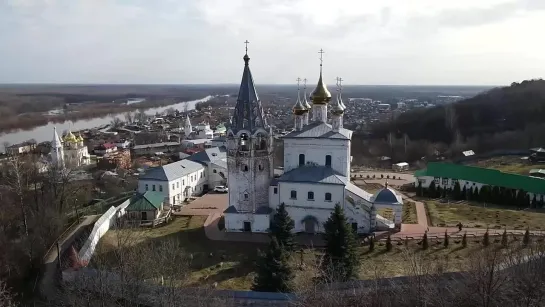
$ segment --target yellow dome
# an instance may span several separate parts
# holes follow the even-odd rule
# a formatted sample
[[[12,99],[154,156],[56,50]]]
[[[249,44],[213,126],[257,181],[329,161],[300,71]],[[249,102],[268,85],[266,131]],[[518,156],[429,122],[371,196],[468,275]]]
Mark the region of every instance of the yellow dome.
[[[317,86],[313,92],[311,93],[310,98],[313,104],[321,105],[324,104],[328,104],[331,99],[331,94],[328,90],[325,84],[323,83],[321,67],[320,68],[320,75],[319,80]]]
[[[71,143],[77,142],[77,140],[74,134],[70,131],[69,131],[64,138],[64,141],[67,142],[73,142]]]
[[[299,94],[298,95],[297,100],[295,105],[294,106],[292,110],[293,114],[298,115],[302,115],[306,113],[308,111],[303,104],[300,99]]]
[[[84,140],[82,136],[80,135],[82,134],[78,134],[78,136],[76,138],[77,142],[83,142]]]

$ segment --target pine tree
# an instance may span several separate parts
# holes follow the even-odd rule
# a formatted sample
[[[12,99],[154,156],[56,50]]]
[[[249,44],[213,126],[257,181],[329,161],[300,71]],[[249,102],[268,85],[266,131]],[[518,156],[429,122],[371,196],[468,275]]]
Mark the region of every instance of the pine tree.
[[[370,237],[369,242],[369,251],[372,252],[374,251],[375,244],[374,242],[374,238],[372,237]]]
[[[527,228],[524,234],[523,240],[522,242],[524,246],[527,246],[530,242],[530,236],[529,229]]]
[[[294,222],[289,215],[287,211],[284,203],[282,203],[276,210],[270,225],[271,236],[276,238],[279,244],[284,246],[287,251],[293,251],[295,244],[295,237],[293,233],[294,226]]]
[[[476,201],[481,201],[480,196],[480,192],[478,187],[474,187],[473,192],[473,200]]]
[[[280,245],[275,237],[272,237],[267,250],[265,253],[260,253],[260,258],[257,265],[257,274],[254,280],[252,290],[263,292],[291,292],[293,289],[292,284],[294,275],[289,265],[289,253]]]
[[[448,230],[445,230],[444,239],[444,246],[446,249],[449,245],[449,237],[447,231]]]
[[[460,200],[467,200],[467,191],[465,185],[464,186],[461,191],[460,196]]]
[[[458,181],[456,181],[454,185],[453,192],[452,190],[452,195],[453,199],[457,200],[461,200],[461,189],[460,185]]]
[[[484,234],[483,239],[483,244],[484,246],[488,246],[490,243],[488,228]]]
[[[463,248],[467,247],[467,232],[465,232],[462,238],[462,246]]]
[[[433,198],[435,197],[436,193],[436,189],[435,180],[432,180],[432,181],[429,186],[428,189],[428,197]]]
[[[339,204],[336,204],[334,211],[329,218],[324,224],[324,240],[326,244],[324,263],[324,272],[333,273],[334,271],[335,276],[329,276],[336,281],[346,281],[356,276],[358,264],[356,248],[357,246],[353,231],[347,221],[343,211]]]
[[[429,246],[428,242],[428,238],[427,233],[426,231],[423,236],[422,242],[422,246],[423,250],[427,250]]]
[[[502,235],[501,243],[502,247],[507,247],[508,241],[507,233],[505,229],[504,230],[504,231]]]
[[[391,237],[389,233],[388,236],[386,240],[386,251],[390,251],[392,250],[392,246]]]
[[[416,194],[418,197],[422,197],[423,195],[423,193],[422,182],[419,181],[417,188]]]
[[[473,196],[474,196],[473,192],[473,188],[471,186],[470,188],[466,190],[466,200],[472,201],[474,200]]]
[[[440,198],[442,196],[443,192],[443,188],[440,186],[438,186],[435,193],[434,198]]]
[[[441,198],[442,197],[443,198],[447,198],[447,194],[451,194],[450,193],[448,188],[444,188],[442,194]]]
[[[532,208],[536,208],[538,207],[538,203],[536,194],[534,194],[531,202],[531,206]]]

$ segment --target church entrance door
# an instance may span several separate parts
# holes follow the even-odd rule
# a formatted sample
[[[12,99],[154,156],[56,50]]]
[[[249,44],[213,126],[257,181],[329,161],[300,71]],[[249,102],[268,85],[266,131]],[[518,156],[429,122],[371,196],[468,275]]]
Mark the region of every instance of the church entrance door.
[[[308,219],[304,222],[305,224],[305,232],[310,234],[314,234],[315,232],[315,223],[312,219]]]
[[[244,231],[247,232],[251,232],[251,223],[249,222],[244,222]]]

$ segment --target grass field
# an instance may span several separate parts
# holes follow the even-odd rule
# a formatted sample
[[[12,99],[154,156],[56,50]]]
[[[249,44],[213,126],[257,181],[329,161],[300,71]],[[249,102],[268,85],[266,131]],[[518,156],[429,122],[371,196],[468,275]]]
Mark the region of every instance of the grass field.
[[[497,207],[489,206],[485,208],[482,204],[471,204],[463,203],[453,204],[439,203],[435,201],[426,201],[428,215],[433,226],[450,226],[455,227],[456,224],[460,222],[466,227],[487,228],[485,227],[500,229],[506,228],[511,229],[516,229],[545,230],[545,212],[520,211]]]
[[[416,211],[415,203],[410,201],[405,201],[403,205],[402,218],[402,222],[406,224],[417,224],[418,222],[417,218]],[[384,208],[385,209],[378,209],[376,213],[387,219],[392,220],[393,220],[393,213],[392,209],[388,209]]]
[[[97,257],[102,265],[109,267],[119,267],[119,256],[114,251],[119,245],[119,237],[122,237],[122,232],[131,232],[135,234],[128,244],[124,244],[125,248],[133,249],[146,242],[156,244],[173,239],[180,243],[179,254],[191,253],[193,259],[187,273],[187,277],[178,283],[184,286],[201,286],[210,285],[217,282],[218,289],[250,289],[253,280],[258,248],[264,248],[263,245],[250,243],[211,241],[206,238],[202,226],[205,217],[176,217],[170,224],[153,229],[137,230],[111,230],[102,238],[97,249]],[[468,248],[462,248],[459,239],[452,238],[448,248],[443,247],[442,239],[429,241],[430,248],[425,251],[414,241],[410,241],[405,248],[405,242],[393,242],[393,249],[387,253],[384,241],[376,243],[374,251],[370,252],[367,246],[359,245],[358,253],[361,264],[359,275],[359,279],[370,279],[380,277],[402,276],[408,274],[406,264],[409,257],[415,257],[431,266],[440,263],[446,271],[455,271],[465,269],[468,263],[467,256],[473,254],[482,249],[481,245],[473,239],[468,239]],[[291,261],[296,275],[295,279],[296,283],[301,284],[307,283],[320,273],[314,268],[321,254],[318,249],[304,248],[302,253],[298,251],[293,253]],[[165,259],[159,256],[157,262],[158,270]],[[299,270],[302,259],[304,269]],[[174,262],[178,259],[167,259]]]
[[[529,175],[529,170],[537,168],[541,168],[544,166],[541,164],[532,164],[528,161],[524,161],[517,157],[506,156],[502,157],[496,157],[484,160],[473,162],[468,163],[467,165],[476,166],[486,168],[496,169],[504,172],[520,174],[525,175]]]

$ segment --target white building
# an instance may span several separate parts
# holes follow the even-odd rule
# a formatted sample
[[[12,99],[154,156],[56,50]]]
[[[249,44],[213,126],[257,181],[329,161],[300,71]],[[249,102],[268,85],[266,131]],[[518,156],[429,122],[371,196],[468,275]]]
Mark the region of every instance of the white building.
[[[227,185],[227,162],[226,147],[212,147],[200,152],[193,154],[185,159],[196,162],[201,164],[206,167],[208,178],[207,189],[212,189],[219,185]]]
[[[160,192],[165,198],[166,203],[174,205],[178,205],[190,196],[202,194],[205,190],[205,186],[208,181],[207,176],[206,167],[199,163],[188,160],[180,160],[166,165],[149,169],[139,177],[138,190],[139,194],[148,191]]]
[[[76,136],[70,131],[63,137],[62,142],[57,133],[56,128],[54,128],[54,134],[51,146],[51,152],[50,150],[52,164],[56,167],[61,168],[74,168],[90,164],[90,155],[87,147],[84,143],[84,138],[80,135]]]
[[[323,231],[323,225],[332,213],[336,204],[342,206],[353,228],[360,233],[367,233],[379,228],[399,227],[401,223],[402,199],[393,189],[386,188],[373,195],[362,190],[350,182],[350,152],[352,131],[343,128],[342,118],[345,108],[340,93],[331,104],[332,124],[328,124],[328,106],[331,100],[331,96],[322,79],[322,69],[320,64],[320,75],[317,87],[310,96],[312,103],[312,121],[307,124],[306,119],[310,111],[305,100],[298,98],[293,110],[295,121],[295,130],[284,136],[284,174],[277,179],[273,179],[272,151],[273,147],[272,130],[265,120],[263,110],[255,88],[249,66],[249,58],[247,53],[244,57],[245,65],[234,115],[227,132],[227,152],[229,187],[229,206],[225,212],[225,226],[227,231],[241,231],[268,232],[272,212],[283,202],[295,224],[295,232],[317,233]],[[376,210],[383,207],[394,209],[394,221],[388,221],[376,214]]]

